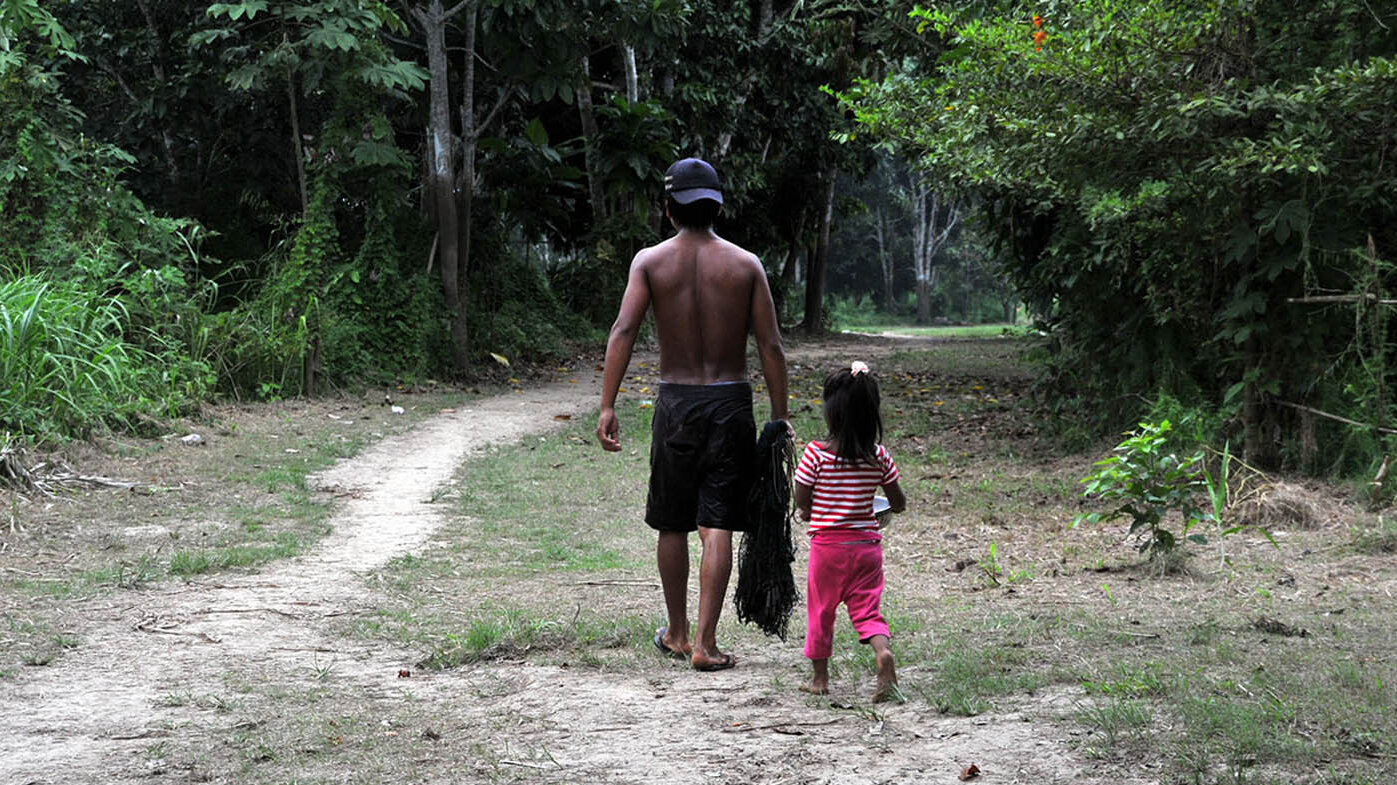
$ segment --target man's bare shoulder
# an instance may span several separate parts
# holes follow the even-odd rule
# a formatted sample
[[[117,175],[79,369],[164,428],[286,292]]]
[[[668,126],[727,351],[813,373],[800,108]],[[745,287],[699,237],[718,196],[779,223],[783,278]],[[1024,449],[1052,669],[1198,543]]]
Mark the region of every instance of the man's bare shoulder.
[[[675,252],[675,238],[671,238],[654,245],[643,248],[636,253],[632,261],[632,267],[642,268],[653,265],[673,256]]]
[[[759,270],[763,270],[759,258],[753,253],[730,241],[720,238],[715,238],[717,249],[722,257],[734,264]]]

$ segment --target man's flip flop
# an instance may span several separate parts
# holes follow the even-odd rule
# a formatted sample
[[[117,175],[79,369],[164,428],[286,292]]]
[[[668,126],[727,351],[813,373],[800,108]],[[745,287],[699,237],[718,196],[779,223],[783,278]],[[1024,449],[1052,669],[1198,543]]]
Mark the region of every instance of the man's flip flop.
[[[703,672],[708,672],[719,671],[734,668],[736,664],[736,660],[731,654],[724,654],[720,660],[711,663],[703,664],[693,664],[695,670]]]
[[[682,652],[669,648],[664,642],[663,638],[667,631],[667,627],[662,627],[657,630],[652,640],[653,644],[660,653],[668,657],[679,659],[686,659],[687,655]]]

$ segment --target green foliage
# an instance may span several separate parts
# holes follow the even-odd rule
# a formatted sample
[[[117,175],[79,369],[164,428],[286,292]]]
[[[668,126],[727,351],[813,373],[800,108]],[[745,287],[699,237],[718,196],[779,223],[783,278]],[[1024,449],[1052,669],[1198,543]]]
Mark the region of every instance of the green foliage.
[[[0,396],[0,427],[43,438],[83,435],[100,425],[117,425],[151,408],[165,408],[169,401],[142,371],[142,364],[151,362],[144,352],[123,340],[128,314],[117,298],[99,295],[71,282],[55,282],[38,275],[23,275],[0,283],[0,376],[4,381],[4,394]]]
[[[389,93],[422,89],[428,76],[423,68],[395,57],[377,39],[378,30],[385,28],[401,33],[407,28],[387,4],[373,0],[323,0],[311,3],[247,0],[239,3],[212,3],[205,12],[213,20],[227,19],[229,26],[204,29],[190,36],[189,42],[194,48],[217,45],[233,69],[225,76],[229,84],[239,90],[261,90],[271,81],[284,80],[294,73],[299,75],[308,94],[320,90],[325,80],[349,77]],[[260,23],[271,20],[270,27]]]
[[[46,55],[55,55],[71,60],[81,60],[86,59],[75,50],[76,42],[49,10],[40,6],[38,0],[0,0],[0,77],[5,77],[10,70],[21,68],[25,62],[23,49],[29,38],[37,38],[40,44],[39,53]]]
[[[1287,301],[1317,293],[1391,292],[1397,277],[1376,262],[1396,244],[1393,147],[1397,132],[1385,119],[1397,99],[1397,14],[1356,0],[1274,6],[1169,0],[1065,0],[1041,8],[1042,30],[1018,7],[996,5],[916,10],[913,16],[940,57],[894,69],[882,80],[861,82],[840,96],[869,132],[920,157],[949,188],[981,196],[984,215],[1011,257],[1010,273],[1048,335],[1042,391],[1065,412],[1095,412],[1098,426],[1136,417],[1139,391],[1156,390],[1215,406],[1250,399],[1246,427],[1296,433],[1300,416],[1279,401],[1299,402],[1372,423],[1374,402],[1396,382],[1390,366],[1375,374],[1371,339],[1358,360],[1352,307],[1320,308]],[[1252,460],[1316,468],[1298,455],[1257,455]],[[1371,236],[1379,253],[1354,254]],[[1331,459],[1340,439],[1319,440]],[[1381,335],[1387,346],[1394,340],[1390,324]],[[1267,450],[1257,439],[1247,449]]]
[[[321,170],[314,181],[309,210],[287,244],[275,250],[266,261],[267,274],[255,296],[217,318],[219,375],[228,392],[280,397],[302,391],[307,356],[317,357],[321,375],[333,385],[391,381],[407,376],[429,375],[440,369],[446,335],[439,321],[442,310],[440,288],[417,264],[427,253],[407,238],[420,233],[418,219],[390,198],[399,170],[390,161],[379,176],[387,179],[368,186],[375,194],[367,205],[351,205],[345,197],[344,188],[334,170]],[[350,255],[345,242],[358,245]]]
[[[1114,449],[1114,454],[1096,463],[1098,470],[1081,481],[1087,486],[1084,494],[1117,505],[1108,514],[1088,513],[1077,516],[1069,528],[1074,528],[1083,522],[1094,523],[1128,517],[1131,522],[1129,533],[1141,539],[1139,550],[1152,556],[1168,554],[1184,538],[1199,543],[1206,542],[1202,534],[1188,534],[1195,525],[1209,518],[1197,504],[1197,496],[1205,487],[1202,451],[1181,458],[1165,449],[1172,426],[1165,420],[1157,424],[1143,423]],[[1176,511],[1183,521],[1177,530],[1170,526],[1165,518]]]
[[[507,255],[494,264],[488,274],[478,274],[472,277],[470,313],[472,341],[477,353],[496,352],[511,358],[548,359],[566,356],[577,341],[598,336],[587,320],[568,308],[556,293],[562,287],[555,287],[540,271],[516,258]],[[577,286],[586,286],[588,282],[575,279]],[[570,272],[574,277],[580,271],[574,267]]]
[[[161,416],[186,411],[204,398],[213,386],[210,370],[203,358],[206,312],[216,290],[189,282],[185,271],[198,263],[202,229],[192,221],[166,218],[152,213],[121,184],[118,177],[132,158],[113,146],[98,143],[80,132],[81,114],[59,93],[57,75],[26,64],[0,75],[0,96],[14,111],[0,115],[0,145],[15,151],[0,167],[0,285],[4,286],[7,332],[5,349],[8,387],[3,418],[7,427],[47,439],[83,434],[99,426],[133,425],[141,414]]]

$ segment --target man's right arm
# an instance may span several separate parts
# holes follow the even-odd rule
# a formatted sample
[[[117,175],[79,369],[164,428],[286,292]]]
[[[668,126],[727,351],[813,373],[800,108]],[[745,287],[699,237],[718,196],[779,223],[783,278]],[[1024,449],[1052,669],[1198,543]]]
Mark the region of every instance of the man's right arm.
[[[643,250],[632,262],[626,289],[615,321],[609,334],[604,364],[603,384],[597,434],[601,446],[608,451],[621,451],[619,424],[614,408],[617,395],[631,358],[638,331],[650,304],[650,292],[642,260]]]
[[[753,286],[750,316],[764,378],[767,385],[771,403],[771,420],[788,421],[788,380],[786,360],[775,307],[764,269],[759,261],[752,257],[755,268],[755,281]]]

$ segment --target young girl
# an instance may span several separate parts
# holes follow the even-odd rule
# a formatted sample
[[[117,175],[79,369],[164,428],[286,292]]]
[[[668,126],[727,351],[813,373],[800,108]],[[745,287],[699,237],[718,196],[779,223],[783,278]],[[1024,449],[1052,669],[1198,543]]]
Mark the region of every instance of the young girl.
[[[843,602],[861,642],[872,645],[876,657],[877,687],[873,698],[876,703],[898,697],[895,664],[889,643],[889,629],[880,612],[883,580],[880,523],[873,513],[874,491],[883,487],[892,512],[904,511],[907,502],[898,482],[899,472],[887,450],[880,443],[882,436],[879,388],[867,365],[857,361],[827,377],[823,391],[823,410],[829,434],[823,441],[810,441],[795,470],[795,500],[801,519],[808,522],[811,539],[807,581],[807,627],[804,655],[812,661],[813,679],[801,689],[816,694],[828,694],[828,666],[837,606]]]

